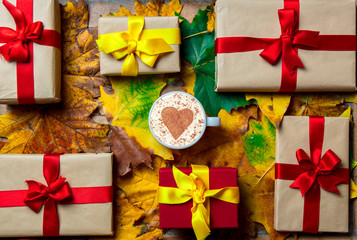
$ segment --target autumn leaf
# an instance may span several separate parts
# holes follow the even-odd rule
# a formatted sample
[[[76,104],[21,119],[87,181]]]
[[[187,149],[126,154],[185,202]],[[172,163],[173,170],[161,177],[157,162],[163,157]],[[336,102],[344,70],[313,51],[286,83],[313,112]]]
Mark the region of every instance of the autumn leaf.
[[[64,66],[63,71],[70,74],[63,75],[62,86],[62,101],[58,104],[25,106],[14,106],[12,111],[0,116],[0,136],[9,139],[1,150],[1,153],[46,153],[50,152],[57,153],[100,152],[108,152],[109,148],[107,140],[108,127],[94,122],[91,118],[92,113],[97,109],[98,103],[94,101],[93,96],[99,97],[99,85],[106,85],[106,80],[99,77],[83,76],[90,73],[94,74],[93,70],[87,70],[92,67],[92,62],[97,62],[99,67],[99,62],[98,58],[94,58],[88,61],[78,61],[91,50],[94,45],[94,37],[87,31],[88,23],[88,6],[83,0],[76,2],[70,1],[62,9],[62,21],[64,56]],[[75,72],[72,69],[71,65],[77,63]]]
[[[248,100],[255,99],[258,103],[259,108],[260,108],[267,118],[273,123],[275,127],[279,127],[284,115],[288,108],[290,103],[291,95],[283,94],[262,93],[256,94],[246,93],[246,99]]]
[[[116,198],[115,202],[117,207],[115,208],[114,233],[114,237],[101,237],[91,238],[91,240],[111,240],[115,239],[119,240],[126,239],[134,240],[155,239],[161,239],[163,235],[162,230],[158,229],[148,232],[145,225],[141,224],[137,225],[136,223],[144,216],[144,211],[141,209],[131,204],[126,197],[124,193],[120,193],[118,197]]]
[[[276,129],[272,123],[268,119],[264,114],[260,121],[252,119],[249,123],[249,131],[243,136],[241,138],[243,142],[244,150],[250,163],[255,167],[261,165],[269,168],[270,164],[275,161],[275,149],[276,141],[275,137],[276,133],[275,134]]]
[[[104,17],[112,17],[121,16],[119,17],[128,16],[134,16],[134,14],[133,14],[127,9],[123,7],[121,7],[118,12],[106,14],[101,16]]]
[[[145,164],[146,166],[151,168],[151,156],[149,152],[141,147],[136,141],[128,136],[123,129],[115,126],[111,126],[112,131],[108,134],[108,139],[110,143],[111,151],[113,152],[115,161],[115,169],[121,177],[129,172],[134,168],[141,164]]]
[[[214,7],[213,6],[215,1],[213,1],[210,7],[211,10],[207,13],[208,19],[207,23],[207,27],[208,31],[212,32],[215,28],[215,19],[216,15],[214,9]]]
[[[297,94],[292,97],[290,106],[287,111],[287,115],[302,116],[320,116],[337,117],[343,113],[347,109],[344,105],[344,99],[342,96],[334,94],[319,94],[303,95]]]
[[[194,96],[199,99],[208,114],[215,116],[217,115],[221,108],[229,112],[232,108],[236,108],[251,103],[245,99],[245,95],[242,93],[219,93],[215,92],[215,69],[214,42],[214,32],[209,32],[206,24],[201,23],[207,23],[208,19],[207,15],[210,11],[210,7],[207,7],[204,11],[200,10],[191,24],[185,19],[181,17],[182,22],[181,24],[182,46],[182,57],[192,64],[192,68],[196,74],[196,79],[194,89]]]
[[[157,0],[152,0],[149,2],[148,2],[146,6],[143,4],[142,4],[137,0],[135,0],[135,6],[136,16],[159,16],[160,7],[161,1]]]
[[[172,0],[171,2],[166,5],[163,5],[161,11],[161,16],[175,16],[175,13],[180,13],[183,7],[180,2],[179,0]]]
[[[152,231],[159,226],[159,222],[158,207],[159,205],[157,197],[157,192],[159,184],[159,168],[166,166],[165,162],[159,157],[155,157],[153,160],[153,169],[150,169],[144,166],[140,166],[134,169],[128,174],[123,177],[118,178],[115,183],[118,187],[124,191],[130,203],[139,208],[143,209],[145,216],[142,222],[148,226],[148,229]]]
[[[88,5],[82,0],[77,1],[71,0],[62,8],[62,46],[63,66],[62,71],[64,74],[68,74],[85,76],[94,75],[99,72],[99,54],[97,46],[95,42],[94,29],[88,29],[88,20],[89,16]]]
[[[135,139],[142,146],[146,149],[149,149],[150,153],[160,156],[167,160],[173,160],[172,151],[157,142],[150,132],[148,120],[149,112],[152,105],[160,95],[161,90],[166,84],[161,75],[154,76],[145,76],[133,78],[111,78],[112,87],[114,91],[112,93],[104,88],[101,89],[102,96],[99,99],[102,103],[104,111],[108,119],[113,119],[111,125],[123,128],[130,138]]]

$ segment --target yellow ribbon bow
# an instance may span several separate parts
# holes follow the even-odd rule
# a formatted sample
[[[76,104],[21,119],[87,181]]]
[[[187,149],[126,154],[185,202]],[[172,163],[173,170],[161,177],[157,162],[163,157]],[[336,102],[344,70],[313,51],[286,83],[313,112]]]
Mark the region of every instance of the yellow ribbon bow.
[[[134,53],[146,64],[152,68],[160,54],[174,52],[174,50],[169,44],[181,44],[180,32],[180,28],[153,29],[143,30],[144,26],[144,17],[134,16],[128,17],[128,27],[129,31],[111,33],[99,35],[97,42],[100,51],[109,54],[109,53],[113,55],[116,60],[121,59],[125,57],[121,73],[124,76],[137,76],[138,72],[138,64]]]
[[[209,196],[226,202],[237,204],[239,203],[239,187],[227,187],[219,189],[209,189],[209,168],[206,166],[196,165],[192,165],[192,172],[189,176],[182,172],[173,165],[173,174],[178,188],[165,187],[159,186],[159,202],[165,204],[181,204],[193,199],[193,207],[191,208],[192,218],[192,225],[197,239],[200,240],[205,239],[210,233],[210,215]]]

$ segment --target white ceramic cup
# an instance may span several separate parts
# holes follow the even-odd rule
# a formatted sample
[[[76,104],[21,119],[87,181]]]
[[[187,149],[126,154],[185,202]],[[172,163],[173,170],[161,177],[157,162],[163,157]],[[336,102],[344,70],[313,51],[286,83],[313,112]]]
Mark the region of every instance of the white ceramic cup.
[[[184,149],[193,145],[199,141],[203,135],[207,127],[219,127],[221,122],[219,117],[207,117],[204,109],[201,103],[193,96],[187,93],[178,91],[174,91],[165,94],[158,98],[152,106],[149,115],[149,124],[150,130],[155,139],[161,144],[172,149]],[[173,110],[177,116],[177,120],[174,124],[184,129],[179,137],[175,138],[169,127],[173,125],[174,120],[170,120],[170,124],[164,121],[163,110],[166,108],[173,108],[177,110]],[[193,119],[191,123],[187,120],[180,121],[180,112],[190,110],[193,115]],[[188,124],[186,129],[182,125],[182,124]],[[191,115],[189,116],[191,121]]]

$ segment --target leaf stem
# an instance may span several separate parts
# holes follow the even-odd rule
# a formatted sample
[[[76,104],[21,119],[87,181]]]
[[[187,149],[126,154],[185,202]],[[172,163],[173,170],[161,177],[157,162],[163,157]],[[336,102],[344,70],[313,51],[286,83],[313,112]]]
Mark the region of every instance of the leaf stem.
[[[210,33],[210,31],[206,30],[208,31],[203,31],[198,33],[187,36],[181,39],[184,40],[192,37],[196,37],[195,36],[207,33]]]

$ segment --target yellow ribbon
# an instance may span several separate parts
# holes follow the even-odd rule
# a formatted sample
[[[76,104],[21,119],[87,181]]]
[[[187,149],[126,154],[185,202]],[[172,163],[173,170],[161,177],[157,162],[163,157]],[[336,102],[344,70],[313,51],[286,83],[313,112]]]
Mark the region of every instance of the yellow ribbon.
[[[174,52],[174,50],[169,44],[181,44],[180,29],[178,28],[156,29],[143,30],[144,26],[144,17],[132,16],[128,18],[128,27],[129,31],[111,33],[99,35],[97,42],[100,51],[109,54],[109,53],[113,55],[116,60],[121,59],[125,57],[121,73],[124,76],[137,76],[138,72],[138,64],[136,59],[134,53],[146,64],[151,67],[153,67],[159,55],[165,53]]]
[[[210,233],[210,227],[209,196],[226,202],[237,204],[239,203],[239,187],[229,187],[218,189],[209,190],[209,168],[206,166],[196,165],[192,165],[192,173],[188,176],[173,166],[173,174],[178,188],[164,187],[159,186],[159,202],[165,204],[181,204],[193,199],[193,207],[191,208],[192,218],[192,225],[197,239],[200,240],[205,239]]]

